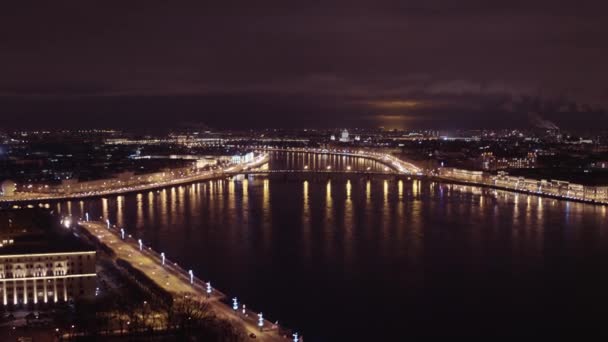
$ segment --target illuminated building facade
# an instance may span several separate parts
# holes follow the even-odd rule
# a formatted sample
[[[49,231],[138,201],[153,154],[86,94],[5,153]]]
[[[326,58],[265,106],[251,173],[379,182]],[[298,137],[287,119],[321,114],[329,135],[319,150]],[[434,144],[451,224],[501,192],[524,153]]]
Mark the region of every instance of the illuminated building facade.
[[[252,152],[247,152],[249,153],[239,154],[232,156],[231,161],[234,164],[240,164],[252,162],[255,157],[254,153]]]
[[[25,305],[29,304],[65,302],[79,298],[94,297],[96,288],[95,251],[82,251],[80,252],[46,253],[16,254],[0,255],[0,296],[3,305]]]
[[[90,298],[95,296],[96,284],[96,251],[94,247],[84,243],[69,230],[54,224],[55,218],[49,214],[16,211],[0,211],[0,303],[5,306],[21,306],[33,304],[54,303],[60,303],[81,298]],[[42,221],[46,216],[48,221]]]
[[[486,172],[449,168],[440,168],[439,175],[448,179],[465,182],[490,185],[502,188],[532,193],[550,195],[565,198],[604,203],[608,203],[608,185],[589,185],[573,183],[561,180],[554,180],[536,179],[510,175],[504,171],[499,171],[496,176]]]
[[[350,142],[349,132],[347,130],[343,130],[341,133],[339,141],[342,142]]]

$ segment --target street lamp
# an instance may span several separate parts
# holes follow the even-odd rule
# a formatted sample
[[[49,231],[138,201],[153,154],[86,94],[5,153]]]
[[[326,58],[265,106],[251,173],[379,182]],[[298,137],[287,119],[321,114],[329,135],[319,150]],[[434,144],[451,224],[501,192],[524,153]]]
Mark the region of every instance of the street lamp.
[[[141,252],[143,249],[143,243],[141,239],[138,239],[139,249]]]
[[[212,289],[211,284],[212,283],[208,282],[206,284],[206,292],[208,296],[210,296],[212,292]]]
[[[162,266],[163,265],[165,265],[165,253],[163,252],[161,252],[160,256],[161,255]]]
[[[86,222],[89,222],[89,213],[87,213],[89,212],[85,213],[85,218]]]
[[[189,270],[188,273],[190,277],[190,283],[193,284],[193,277],[194,279],[193,271],[191,270]]]
[[[108,219],[106,220],[107,228],[110,229],[110,220]]]
[[[121,237],[124,241],[125,237],[125,232],[124,228],[121,228],[120,230],[121,234]]]

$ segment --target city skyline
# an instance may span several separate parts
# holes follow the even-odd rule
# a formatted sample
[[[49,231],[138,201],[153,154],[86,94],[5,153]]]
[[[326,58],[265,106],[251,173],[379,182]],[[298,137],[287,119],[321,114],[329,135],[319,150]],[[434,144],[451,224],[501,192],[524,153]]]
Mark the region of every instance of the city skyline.
[[[544,339],[604,335],[608,254],[608,75],[605,71],[608,2],[582,0],[572,3],[543,0],[312,1],[294,2],[271,0],[259,2],[69,1],[3,4],[0,22],[0,341],[130,340],[267,342],[388,341],[458,338],[478,339],[536,337]]]
[[[603,16],[606,4],[589,2],[573,5],[546,1],[489,3],[481,1],[450,2],[438,0],[419,4],[338,2],[298,5],[273,2],[263,6],[251,4],[201,4],[170,6],[160,2],[79,4],[70,2],[37,5],[9,4],[1,21],[3,53],[0,57],[0,126],[21,128],[130,127],[153,128],[175,126],[184,122],[200,122],[215,128],[310,127],[467,128],[532,127],[541,120],[552,122],[561,127],[588,128],[607,123],[607,76],[598,69],[608,51],[602,39],[608,32]]]

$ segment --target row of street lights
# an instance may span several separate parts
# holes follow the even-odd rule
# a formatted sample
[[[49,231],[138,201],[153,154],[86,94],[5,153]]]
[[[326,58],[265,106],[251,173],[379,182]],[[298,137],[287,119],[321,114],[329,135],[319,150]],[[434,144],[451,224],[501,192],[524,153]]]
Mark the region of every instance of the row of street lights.
[[[352,167],[350,165],[346,167],[347,171],[351,171],[352,169]],[[309,166],[308,165],[304,165],[304,170],[309,170]],[[328,165],[326,168],[326,170],[330,170],[332,169],[331,165]],[[390,169],[387,167],[385,167],[384,170],[386,172],[388,172]],[[366,171],[370,171],[371,169],[372,168],[368,166],[366,169]]]
[[[257,325],[261,331],[263,330],[264,324],[263,312],[259,312],[261,313],[257,314],[258,318]],[[213,289],[210,281],[205,283],[205,291],[208,298],[212,295]],[[238,298],[234,296],[233,301],[232,309],[237,312],[239,308]],[[194,283],[194,273],[192,269],[188,270],[189,281],[192,286]],[[164,252],[160,252],[161,263],[164,267],[166,264],[166,257]],[[139,250],[143,252],[143,243],[142,239],[137,239]],[[125,240],[125,232],[124,228],[120,228],[120,235],[122,240]],[[299,338],[298,333],[293,333],[293,342],[299,342]],[[69,219],[64,219],[63,223],[67,226],[71,225],[71,221]],[[111,228],[111,224],[109,219],[106,220],[107,229],[110,230]],[[243,315],[246,315],[246,307],[243,303],[242,307],[242,311]],[[87,212],[85,215],[87,223],[89,221],[89,215]]]

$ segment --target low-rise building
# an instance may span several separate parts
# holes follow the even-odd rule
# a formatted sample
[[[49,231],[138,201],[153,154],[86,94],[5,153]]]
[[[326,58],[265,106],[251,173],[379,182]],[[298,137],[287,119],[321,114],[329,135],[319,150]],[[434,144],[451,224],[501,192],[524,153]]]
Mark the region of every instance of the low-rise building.
[[[26,305],[30,304],[66,302],[81,298],[90,298],[95,296],[96,284],[96,252],[94,248],[83,243],[69,232],[53,232],[53,228],[44,229],[25,227],[13,228],[14,223],[9,219],[0,223],[0,303],[5,306],[10,305]]]

